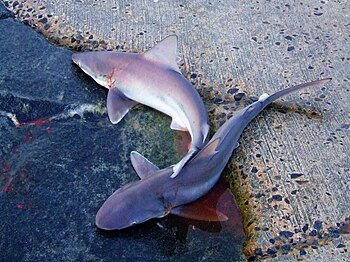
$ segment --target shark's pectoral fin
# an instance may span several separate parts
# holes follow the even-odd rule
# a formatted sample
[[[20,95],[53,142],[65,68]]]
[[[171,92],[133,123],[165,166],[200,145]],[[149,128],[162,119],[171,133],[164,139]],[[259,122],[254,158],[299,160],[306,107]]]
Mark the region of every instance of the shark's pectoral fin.
[[[142,179],[154,173],[159,170],[159,168],[146,158],[139,153],[135,151],[132,151],[130,154],[131,161],[134,168],[139,177]]]
[[[171,129],[175,130],[184,131],[188,131],[188,129],[184,126],[180,124],[173,119],[172,120],[170,127]]]
[[[177,72],[181,73],[178,67],[177,62],[178,58],[177,57],[177,50],[178,40],[176,35],[170,35],[158,43],[151,49],[144,54],[144,57],[150,60],[157,62],[166,66]]]
[[[110,120],[113,124],[117,124],[127,113],[133,106],[137,104],[138,103],[134,101],[129,99],[122,94],[118,89],[114,88],[109,90],[107,98],[107,105],[108,115]]]
[[[229,219],[226,215],[212,207],[209,206],[199,200],[186,205],[180,206],[172,209],[170,213],[179,216],[190,219],[204,221],[216,222],[225,221]]]

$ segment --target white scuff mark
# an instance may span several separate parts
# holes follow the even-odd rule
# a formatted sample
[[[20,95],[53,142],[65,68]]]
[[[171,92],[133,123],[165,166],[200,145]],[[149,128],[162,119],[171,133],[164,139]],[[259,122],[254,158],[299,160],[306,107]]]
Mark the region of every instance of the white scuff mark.
[[[13,123],[16,127],[17,126],[20,124],[16,116],[16,114],[10,113],[11,112],[0,111],[0,115],[8,117]]]
[[[156,225],[161,228],[164,229],[164,227],[161,223],[157,222]]]
[[[107,112],[106,107],[101,107],[100,105],[92,104],[83,104],[79,105],[69,109],[62,113],[51,117],[50,120],[54,120],[65,119],[78,115],[81,117],[83,117],[84,113],[90,112],[93,113],[103,114]]]
[[[38,119],[32,121],[26,122],[21,122],[17,119],[16,114],[8,112],[2,111],[0,109],[0,115],[7,117],[11,120],[16,127],[27,125],[38,125],[38,122],[43,123],[55,120],[67,119],[72,117],[78,114],[82,119],[84,115],[84,113],[90,112],[94,114],[99,114],[101,115],[107,113],[107,111],[106,107],[104,107],[98,104],[80,104],[82,105],[71,106],[63,112],[59,114],[52,116],[48,118]]]
[[[266,100],[270,95],[266,93],[264,93],[259,97],[259,101],[262,102]]]
[[[61,91],[58,95],[57,97],[59,101],[62,101],[64,97],[65,92],[63,91]]]
[[[176,57],[176,62],[179,63],[183,60],[182,59],[181,55],[177,54]]]

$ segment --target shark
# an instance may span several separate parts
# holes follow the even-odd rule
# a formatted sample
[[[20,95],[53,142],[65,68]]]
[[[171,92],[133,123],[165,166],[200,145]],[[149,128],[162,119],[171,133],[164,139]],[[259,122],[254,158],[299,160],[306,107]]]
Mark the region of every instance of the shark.
[[[109,89],[107,97],[107,108],[109,119],[113,124],[117,124],[135,104],[141,103],[164,113],[172,118],[170,128],[175,130],[188,131],[191,136],[191,145],[187,153],[177,164],[173,166],[173,171],[172,177],[176,176],[182,168],[206,143],[209,131],[209,126],[207,112],[203,102],[195,88],[182,74],[177,64],[177,60],[178,39],[176,35],[170,35],[158,43],[153,48],[142,54],[107,51],[102,51],[75,53],[72,56],[73,62],[79,66],[83,71],[94,79],[99,84]]]
[[[270,95],[265,93],[255,102],[241,109],[221,126],[206,145],[186,164],[175,178],[170,177],[172,171],[171,167],[160,169],[145,157],[135,151],[131,152],[131,162],[136,172],[141,179],[127,184],[116,191],[106,200],[97,212],[95,223],[98,228],[106,230],[120,230],[146,221],[153,218],[161,218],[169,214],[173,214],[192,219],[211,221],[227,221],[225,214],[217,213],[215,209],[198,208],[197,200],[209,192],[219,179],[233,152],[239,145],[238,140],[246,126],[267,106],[277,99],[296,91],[308,87],[315,87],[330,82],[330,78],[293,86]]]

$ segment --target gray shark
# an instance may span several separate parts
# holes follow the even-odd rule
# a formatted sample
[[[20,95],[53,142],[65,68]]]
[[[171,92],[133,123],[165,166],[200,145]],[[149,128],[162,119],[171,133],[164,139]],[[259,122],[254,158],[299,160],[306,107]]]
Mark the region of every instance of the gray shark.
[[[162,112],[172,117],[172,122],[170,127],[175,130],[187,131],[191,134],[192,141],[190,149],[180,162],[173,167],[174,172],[171,177],[175,177],[192,156],[204,147],[209,131],[208,116],[204,105],[198,93],[188,80],[182,75],[177,65],[176,59],[177,53],[177,36],[171,35],[164,39],[144,54],[126,53],[107,51],[76,53],[72,55],[72,59],[81,69],[95,80],[99,84],[109,89],[107,100],[108,115],[112,123],[117,124],[132,107],[138,103],[146,105]]]
[[[174,214],[195,219],[221,221],[227,219],[224,214],[214,214],[209,210],[207,219],[204,214],[198,214],[191,212],[191,205],[195,204],[197,199],[206,194],[215,185],[232,154],[234,149],[238,147],[238,141],[241,134],[250,121],[256,117],[265,107],[275,100],[290,93],[307,87],[318,86],[326,83],[332,79],[324,79],[322,80],[306,83],[288,88],[271,95],[264,94],[255,102],[239,111],[221,126],[204,148],[199,151],[183,168],[175,178],[169,178],[172,171],[171,167],[160,169],[153,164],[148,160],[136,152],[131,152],[131,159],[134,167],[141,180],[127,184],[115,192],[107,199],[99,210],[96,216],[96,224],[98,228],[109,230],[122,229],[132,225],[141,223],[152,218],[160,218],[170,214]]]

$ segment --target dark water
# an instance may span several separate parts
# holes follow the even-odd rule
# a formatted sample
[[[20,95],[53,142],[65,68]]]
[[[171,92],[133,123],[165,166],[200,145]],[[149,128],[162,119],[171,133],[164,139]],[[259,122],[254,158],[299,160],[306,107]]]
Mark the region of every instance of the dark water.
[[[106,92],[72,64],[70,51],[52,46],[28,27],[9,18],[0,20],[0,171],[0,261],[7,261],[231,261],[242,261],[242,246],[244,239],[241,221],[231,197],[224,187],[219,186],[215,202],[218,208],[231,217],[226,223],[200,223],[171,216],[160,220],[154,220],[120,232],[104,232],[97,229],[94,224],[95,214],[106,198],[123,184],[138,179],[130,164],[129,153],[133,150],[139,150],[161,167],[173,164],[178,157],[178,149],[175,145],[178,139],[169,128],[170,120],[161,114],[147,108],[139,107],[131,111],[123,121],[117,125],[110,124],[104,111]]]

